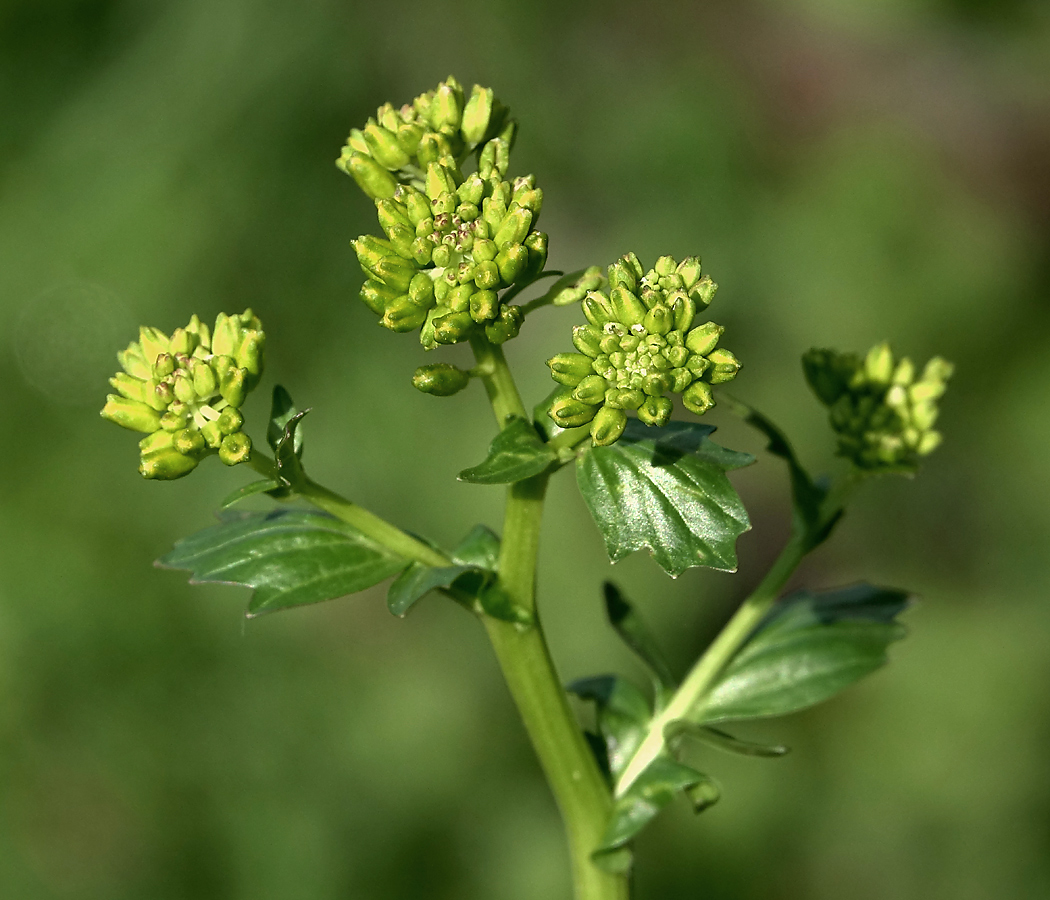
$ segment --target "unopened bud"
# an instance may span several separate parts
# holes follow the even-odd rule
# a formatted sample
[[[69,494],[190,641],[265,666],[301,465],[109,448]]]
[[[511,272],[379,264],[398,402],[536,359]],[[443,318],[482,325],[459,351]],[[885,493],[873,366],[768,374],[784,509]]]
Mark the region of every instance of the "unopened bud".
[[[707,356],[714,350],[724,330],[723,327],[713,322],[707,322],[692,329],[685,337],[685,346],[692,352],[701,356]]]
[[[615,442],[622,434],[626,426],[627,420],[626,414],[621,410],[606,405],[599,409],[591,423],[591,434],[593,443],[597,446],[606,446]]]
[[[470,97],[465,106],[462,117],[461,132],[468,146],[473,147],[480,143],[485,137],[488,131],[494,104],[494,92],[489,88],[483,88],[475,83]]]
[[[157,431],[160,427],[160,414],[150,406],[140,401],[116,395],[108,395],[106,403],[100,414],[105,418],[125,428],[135,431],[148,434]]]
[[[231,466],[248,460],[251,453],[251,441],[247,434],[240,432],[223,436],[219,448],[219,458],[224,464]]]
[[[141,475],[147,479],[172,480],[182,477],[194,469],[198,463],[197,457],[182,454],[172,447],[167,447],[141,456],[139,471]]]
[[[687,409],[697,415],[701,415],[714,406],[714,402],[710,385],[703,382],[697,381],[688,387],[682,394],[682,400]]]
[[[586,404],[569,396],[557,396],[552,403],[548,415],[558,425],[564,428],[577,427],[591,422],[600,408],[595,405]]]
[[[547,365],[551,368],[552,376],[556,382],[569,386],[577,386],[583,378],[594,372],[591,358],[583,354],[573,353],[562,353],[547,360]]]
[[[450,396],[457,393],[468,385],[470,378],[468,373],[450,364],[441,363],[418,367],[412,377],[413,386],[425,393],[437,396]]]
[[[388,171],[368,156],[354,152],[346,162],[346,167],[350,174],[361,189],[371,198],[388,198],[393,196],[397,186],[397,181]]]

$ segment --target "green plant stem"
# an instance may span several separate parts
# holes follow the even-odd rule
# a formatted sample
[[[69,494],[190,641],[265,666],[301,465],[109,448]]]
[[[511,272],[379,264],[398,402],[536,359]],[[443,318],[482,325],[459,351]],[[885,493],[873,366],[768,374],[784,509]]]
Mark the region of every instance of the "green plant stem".
[[[623,773],[616,786],[616,795],[620,796],[665,748],[665,727],[676,720],[686,718],[772,606],[784,586],[806,553],[805,535],[799,531],[793,534],[759,585],[744,601],[730,620],[694,666],[668,705],[653,720],[646,736]]]
[[[611,794],[576,721],[553,664],[536,610],[535,591],[537,558],[544,499],[549,476],[545,473],[509,486],[499,562],[500,585],[518,605],[532,613],[530,625],[524,627],[486,617],[485,626],[509,688],[562,815],[569,843],[575,900],[627,900],[630,888],[626,877],[605,872],[593,864],[591,854],[600,844],[611,810]],[[525,410],[501,350],[480,338],[471,341],[493,409],[501,428],[509,415],[525,415]]]
[[[402,557],[431,566],[447,566],[452,563],[446,556],[366,509],[305,477],[295,488],[297,494],[316,506],[355,528],[376,542]],[[270,457],[253,450],[248,464],[263,476],[272,479],[276,479],[276,465]]]

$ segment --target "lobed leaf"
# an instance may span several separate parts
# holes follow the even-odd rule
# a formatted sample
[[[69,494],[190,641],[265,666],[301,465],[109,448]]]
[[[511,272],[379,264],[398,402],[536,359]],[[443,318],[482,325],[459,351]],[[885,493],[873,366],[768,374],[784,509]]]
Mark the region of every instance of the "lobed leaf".
[[[324,513],[302,510],[276,510],[268,512],[225,513],[218,524],[177,542],[173,550],[156,563],[160,567],[192,571],[191,583],[221,583],[255,588],[248,607],[249,617],[290,607],[316,603],[363,590],[402,570],[408,561],[375,544],[353,528]]]
[[[644,737],[653,712],[646,697],[634,684],[618,676],[606,675],[576,680],[567,686],[567,690],[581,698],[595,703],[597,723],[604,745],[604,764],[613,779],[618,779]]]
[[[707,439],[715,428],[699,424],[672,422],[662,428],[649,427],[631,419],[621,439],[607,447],[589,447],[577,459],[577,480],[582,495],[604,539],[610,559],[615,562],[637,549],[648,548],[656,562],[674,578],[691,566],[704,566],[725,571],[736,571],[735,541],[751,527],[747,513],[725,472],[753,463],[753,456],[724,449]]]

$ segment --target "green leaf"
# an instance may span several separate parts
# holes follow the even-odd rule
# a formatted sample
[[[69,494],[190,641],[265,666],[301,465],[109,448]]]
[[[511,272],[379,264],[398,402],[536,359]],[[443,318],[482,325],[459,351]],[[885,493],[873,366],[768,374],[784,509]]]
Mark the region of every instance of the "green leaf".
[[[494,571],[497,567],[500,549],[500,539],[492,530],[481,524],[475,526],[452,552],[452,557],[456,562],[466,566],[471,566]]]
[[[694,800],[694,807],[698,811],[714,802],[718,795],[717,787],[709,777],[662,755],[656,758],[632,783],[625,793],[616,799],[610,820],[599,847],[592,856],[596,864],[609,870],[623,872],[629,865],[629,859],[620,852],[650,821],[680,793],[689,793]]]
[[[300,460],[302,448],[299,427],[302,420],[311,410],[307,409],[291,416],[285,424],[283,433],[275,448],[275,458],[277,478],[284,488],[294,491],[306,476]],[[274,496],[279,496],[278,492],[274,492]]]
[[[642,661],[653,677],[660,707],[664,698],[675,690],[676,682],[653,635],[616,585],[607,581],[603,586],[606,610],[609,621],[620,637]]]
[[[793,512],[796,527],[806,536],[805,547],[807,552],[825,541],[843,514],[843,509],[832,511],[825,520],[823,507],[828,491],[826,480],[814,480],[800,463],[784,432],[768,418],[753,408],[722,393],[720,398],[727,407],[768,439],[767,451],[785,460],[788,464],[792,490]]]
[[[463,574],[470,569],[466,566],[432,567],[416,562],[403,571],[392,583],[388,592],[387,601],[390,612],[402,618],[416,602],[432,590],[449,587]]]
[[[268,479],[250,483],[236,490],[223,499],[219,507],[220,510],[225,509],[242,500],[250,496],[260,493],[272,491],[280,488],[282,486],[277,481]]]
[[[773,758],[783,756],[789,752],[789,748],[782,745],[771,745],[743,740],[718,729],[682,720],[675,720],[664,729],[665,738],[669,744],[684,736],[689,736],[709,745],[730,752],[742,755]]]
[[[267,430],[267,440],[274,452],[278,452],[278,446],[285,437],[287,424],[299,413],[286,389],[280,385],[275,385],[272,396],[270,419]],[[296,432],[294,439],[294,450],[297,456],[302,456],[302,432]]]
[[[486,459],[480,464],[459,473],[459,480],[477,484],[504,484],[516,482],[538,474],[548,468],[557,459],[556,455],[542,440],[531,423],[520,417],[513,417],[492,442]]]
[[[160,567],[192,571],[191,583],[221,583],[247,586],[256,589],[247,608],[249,617],[290,607],[314,603],[347,595],[374,585],[404,568],[407,561],[376,545],[359,532],[327,514],[303,510],[276,510],[268,512],[227,513],[220,516],[220,523],[176,543],[174,549],[156,563]]]
[[[648,547],[657,563],[674,578],[693,565],[728,571],[736,570],[735,540],[751,526],[741,500],[725,474],[729,470],[753,463],[753,456],[725,449],[707,440],[714,427],[673,421],[663,428],[649,427],[631,419],[622,437],[611,446],[588,448],[577,459],[577,480],[582,495],[606,543],[610,560],[615,562],[635,550]]]
[[[726,667],[715,684],[688,717],[697,724],[782,715],[820,703],[886,663],[888,645],[904,636],[905,630],[895,619],[908,605],[909,595],[902,591],[863,584],[817,593],[801,591],[782,600]]]
[[[597,722],[604,744],[606,766],[613,779],[618,779],[644,737],[652,714],[649,702],[643,693],[632,683],[618,676],[606,675],[576,680],[567,686],[567,690],[585,700],[593,701],[596,706]]]

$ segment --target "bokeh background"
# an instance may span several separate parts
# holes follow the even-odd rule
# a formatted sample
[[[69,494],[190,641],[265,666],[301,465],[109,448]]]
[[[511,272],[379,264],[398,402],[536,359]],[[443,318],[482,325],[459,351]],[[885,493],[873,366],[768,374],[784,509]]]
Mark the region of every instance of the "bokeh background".
[[[939,352],[958,363],[941,422],[948,439],[916,480],[873,484],[797,580],[818,588],[865,578],[920,593],[891,666],[823,708],[744,730],[795,748],[772,763],[704,752],[695,761],[723,782],[724,801],[699,818],[676,805],[639,841],[637,898],[973,899],[1050,897],[1050,571],[1046,562],[1050,532],[1050,8],[1035,0],[758,1],[653,3],[476,2],[405,5],[265,0],[8,0],[0,8],[0,519],[0,896],[28,900],[559,898],[570,892],[559,820],[476,621],[434,597],[401,622],[385,612],[383,590],[245,623],[246,591],[188,585],[183,574],[150,568],[178,537],[207,525],[218,500],[250,477],[212,462],[176,484],[146,483],[137,476],[135,437],[97,419],[115,354],[144,322],[171,329],[190,315],[254,307],[268,331],[269,375],[248,410],[260,438],[269,387],[279,379],[310,415],[306,461],[313,476],[415,531],[451,544],[479,520],[499,528],[500,489],[455,484],[454,473],[479,459],[495,427],[478,388],[444,401],[413,392],[407,377],[425,357],[413,339],[384,332],[355,297],[361,278],[347,240],[374,226],[372,207],[332,164],[346,133],[385,100],[403,102],[448,75],[493,85],[522,122],[513,169],[538,175],[554,265],[574,269],[634,250],[645,259],[699,252],[720,288],[715,310],[745,368],[734,391],[785,425],[815,468],[834,467],[821,411],[803,386],[797,359],[812,344],[860,350],[883,338],[919,360]],[[543,550],[542,609],[564,678],[633,667],[602,620],[598,584],[611,574],[636,598],[682,672],[776,552],[788,523],[784,470],[749,432],[715,410],[724,443],[762,457],[735,477],[756,526],[741,539],[739,576],[692,571],[672,583],[642,554],[610,570],[567,470],[554,481]],[[566,348],[575,309],[541,311],[508,350],[533,403],[549,390],[544,358]]]

